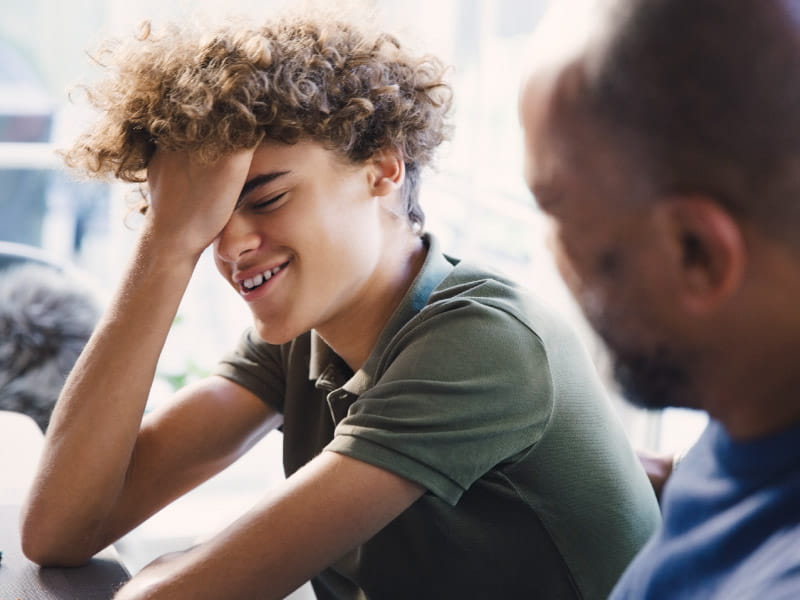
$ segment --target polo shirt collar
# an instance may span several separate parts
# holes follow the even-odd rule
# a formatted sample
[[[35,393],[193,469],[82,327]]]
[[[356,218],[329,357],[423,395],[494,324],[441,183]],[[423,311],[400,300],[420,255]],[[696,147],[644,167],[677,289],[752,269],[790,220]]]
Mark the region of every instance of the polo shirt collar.
[[[359,395],[372,386],[378,364],[388,345],[402,327],[426,305],[431,294],[453,268],[453,263],[440,251],[438,242],[433,235],[426,233],[422,238],[428,251],[422,267],[395,311],[385,325],[364,365],[347,380],[341,388],[354,395]],[[316,332],[312,330],[310,343],[309,379],[317,380],[317,387],[327,387],[334,388],[335,381],[327,381],[337,373],[342,375],[342,367],[348,370],[344,362],[325,342]]]
[[[336,355],[318,334],[315,330],[311,330],[310,335],[309,380],[318,380],[325,371]]]

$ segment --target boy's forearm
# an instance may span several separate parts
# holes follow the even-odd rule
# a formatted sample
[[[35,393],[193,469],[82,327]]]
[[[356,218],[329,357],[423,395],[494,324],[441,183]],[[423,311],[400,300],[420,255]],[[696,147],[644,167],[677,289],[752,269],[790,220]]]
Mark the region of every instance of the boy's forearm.
[[[79,563],[87,559],[105,543],[103,526],[124,484],[159,355],[196,262],[196,258],[177,259],[163,254],[159,242],[145,232],[140,239],[113,300],[66,382],[53,414],[37,476],[23,513],[23,548],[32,559],[45,563]]]
[[[166,556],[148,565],[121,590],[114,600],[141,600],[150,598],[228,600],[259,598],[266,600],[283,598],[352,549],[368,540],[421,496],[424,490],[421,486],[392,473],[352,458],[325,451],[278,486],[270,490],[259,504],[212,539],[185,552]]]

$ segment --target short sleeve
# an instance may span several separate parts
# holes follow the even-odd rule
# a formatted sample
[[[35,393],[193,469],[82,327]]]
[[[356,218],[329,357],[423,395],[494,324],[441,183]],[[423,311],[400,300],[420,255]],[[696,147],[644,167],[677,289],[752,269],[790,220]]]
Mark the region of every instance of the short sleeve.
[[[236,348],[219,362],[214,373],[240,385],[253,393],[272,408],[279,412],[283,413],[283,401],[285,394],[285,372],[283,364],[281,346],[270,344],[262,340],[250,327],[243,333]]]
[[[553,391],[546,353],[541,340],[530,328],[502,309],[471,299],[457,299],[426,307],[397,334],[377,371],[375,383],[352,404],[347,415],[337,426],[334,439],[327,448],[397,473],[420,484],[450,504],[455,504],[466,489],[494,467],[535,445],[540,438],[552,411]]]

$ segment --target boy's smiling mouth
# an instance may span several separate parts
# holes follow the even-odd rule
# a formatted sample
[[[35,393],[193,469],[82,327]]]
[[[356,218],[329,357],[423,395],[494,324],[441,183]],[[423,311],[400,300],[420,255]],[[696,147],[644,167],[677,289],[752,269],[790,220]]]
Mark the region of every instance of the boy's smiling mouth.
[[[290,261],[286,261],[280,265],[266,270],[251,277],[238,282],[242,293],[248,293],[262,286],[286,267]]]

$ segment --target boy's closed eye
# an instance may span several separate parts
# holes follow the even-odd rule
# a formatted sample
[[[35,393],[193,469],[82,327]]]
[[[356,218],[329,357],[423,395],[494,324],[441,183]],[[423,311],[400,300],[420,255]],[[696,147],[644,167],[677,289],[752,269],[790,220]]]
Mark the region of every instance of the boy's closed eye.
[[[285,197],[288,192],[282,192],[276,196],[263,200],[256,201],[251,204],[251,208],[255,210],[261,210],[273,207],[283,198]]]

